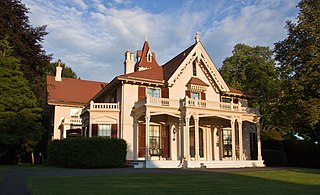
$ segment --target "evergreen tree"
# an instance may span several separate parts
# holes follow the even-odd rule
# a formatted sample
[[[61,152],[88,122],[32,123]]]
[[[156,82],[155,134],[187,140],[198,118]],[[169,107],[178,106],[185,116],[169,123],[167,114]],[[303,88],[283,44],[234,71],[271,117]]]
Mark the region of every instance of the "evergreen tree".
[[[32,152],[37,143],[41,138],[43,130],[41,123],[41,110],[38,106],[37,98],[29,87],[28,82],[23,76],[23,74],[20,68],[20,63],[18,59],[12,56],[13,49],[10,45],[7,39],[2,39],[0,42],[0,159],[2,162],[6,160],[13,160],[14,157],[22,152]]]
[[[50,61],[50,57],[46,55],[42,47],[41,42],[43,41],[43,37],[48,33],[45,30],[46,26],[34,27],[29,24],[29,20],[27,15],[29,12],[27,8],[22,4],[20,0],[0,0],[0,39],[7,37],[10,43],[13,47],[12,56],[20,59],[21,63],[21,70],[28,81],[31,88],[37,97],[39,102],[44,102],[45,94],[45,70]]]
[[[298,5],[300,11],[297,22],[295,23],[288,21],[286,27],[288,31],[288,37],[282,41],[275,44],[275,51],[276,55],[275,59],[279,62],[279,70],[282,81],[282,92],[277,103],[278,109],[274,119],[278,124],[282,125],[284,130],[289,131],[293,133],[297,133],[306,139],[320,142],[320,63],[320,0],[302,0]]]

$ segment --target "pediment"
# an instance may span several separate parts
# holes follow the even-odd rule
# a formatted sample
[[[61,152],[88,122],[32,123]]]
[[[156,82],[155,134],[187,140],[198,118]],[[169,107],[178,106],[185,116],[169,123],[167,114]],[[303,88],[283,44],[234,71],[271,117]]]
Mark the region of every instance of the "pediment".
[[[175,85],[179,79],[181,79],[182,76],[184,72],[187,68],[188,66],[192,66],[193,61],[196,60],[197,63],[203,72],[206,76],[208,81],[209,81],[211,86],[217,91],[223,92],[227,92],[230,91],[227,85],[221,76],[219,72],[209,56],[200,42],[198,42],[179,65],[178,67],[172,75],[167,81],[169,85]]]

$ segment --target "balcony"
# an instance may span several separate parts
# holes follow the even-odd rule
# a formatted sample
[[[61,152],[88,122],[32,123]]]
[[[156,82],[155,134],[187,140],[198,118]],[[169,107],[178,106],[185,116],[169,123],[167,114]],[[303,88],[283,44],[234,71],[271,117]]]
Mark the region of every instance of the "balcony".
[[[190,107],[201,108],[205,109],[222,110],[241,112],[244,112],[248,114],[259,114],[258,110],[254,108],[243,107],[240,102],[236,104],[232,103],[234,102],[229,103],[221,102],[209,101],[203,100],[193,99],[186,97],[183,99],[177,100],[173,99],[163,98],[145,97],[145,98],[135,103],[135,108],[138,108],[145,105],[149,106],[170,107],[171,108]]]

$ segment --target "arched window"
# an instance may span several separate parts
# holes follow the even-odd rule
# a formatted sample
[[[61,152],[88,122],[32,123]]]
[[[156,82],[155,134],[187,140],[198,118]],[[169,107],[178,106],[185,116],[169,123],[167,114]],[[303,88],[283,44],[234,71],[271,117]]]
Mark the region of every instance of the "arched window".
[[[197,76],[197,70],[196,65],[197,67],[196,61],[193,61],[193,76]]]
[[[152,55],[150,49],[147,54],[147,61],[150,62],[152,61]]]

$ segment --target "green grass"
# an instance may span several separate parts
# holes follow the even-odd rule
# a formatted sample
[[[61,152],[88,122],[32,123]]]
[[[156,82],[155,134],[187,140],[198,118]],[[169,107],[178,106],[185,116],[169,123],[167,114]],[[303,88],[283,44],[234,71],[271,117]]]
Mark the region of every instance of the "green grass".
[[[154,194],[221,194],[318,194],[320,191],[320,171],[309,169],[294,169],[290,170],[271,171],[253,172],[231,173],[204,172],[202,173],[191,172],[190,174],[148,174],[107,176],[85,177],[31,177],[27,179],[27,188],[33,195],[42,194]]]

